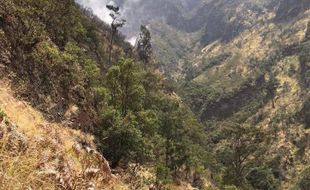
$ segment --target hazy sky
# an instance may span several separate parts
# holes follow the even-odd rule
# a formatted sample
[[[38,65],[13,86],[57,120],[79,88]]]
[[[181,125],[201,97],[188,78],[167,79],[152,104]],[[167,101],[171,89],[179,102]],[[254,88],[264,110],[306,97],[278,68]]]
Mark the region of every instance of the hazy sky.
[[[92,9],[94,14],[96,15],[105,22],[107,23],[111,23],[112,21],[111,17],[109,15],[110,11],[106,8],[106,5],[112,0],[76,0],[76,2],[84,6]],[[121,6],[121,14],[128,20],[123,31],[121,32],[125,32],[127,36],[127,42],[128,40],[131,44],[135,44],[136,36],[137,36],[136,31],[131,31],[133,30],[129,29],[132,25],[133,23],[132,19],[126,17],[135,9],[131,9],[141,0],[125,0],[123,4]],[[139,30],[139,28],[136,29]]]
[[[84,5],[84,6],[92,9],[94,13],[95,14],[101,19],[106,22],[109,23],[111,22],[111,19],[109,15],[109,11],[106,8],[106,4],[110,1],[108,0],[76,0],[78,3]]]
[[[76,0],[77,3],[84,5],[84,6],[92,9],[94,13],[95,14],[104,21],[108,23],[112,22],[111,21],[111,19],[109,15],[109,10],[107,10],[106,5],[110,2],[117,2],[117,0],[116,1],[108,0]],[[125,16],[131,11],[134,10],[131,8],[138,4],[137,3],[141,1],[142,0],[124,0],[122,5],[118,5],[121,7],[121,14]]]

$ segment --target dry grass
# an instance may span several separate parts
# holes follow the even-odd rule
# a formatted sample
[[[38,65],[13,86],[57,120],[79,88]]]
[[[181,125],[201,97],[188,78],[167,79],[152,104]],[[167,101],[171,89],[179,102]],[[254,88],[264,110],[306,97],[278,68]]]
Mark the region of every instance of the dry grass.
[[[38,189],[38,190],[42,189],[46,190],[53,189],[58,189],[55,182],[51,179],[47,178],[43,178],[38,171],[38,159],[39,153],[34,149],[29,149],[25,152],[10,151],[5,148],[9,142],[5,139],[2,139],[0,142],[0,189],[12,190],[27,189]]]
[[[12,91],[8,80],[0,80],[0,107],[5,113],[5,120],[1,119],[0,130],[0,189],[10,190],[39,189],[64,189],[81,190],[93,187],[99,189],[111,189],[114,181],[106,161],[103,157],[92,148],[90,152],[82,147],[77,150],[74,146],[80,141],[89,142],[89,148],[94,147],[92,143],[93,137],[80,131],[71,129],[60,123],[52,123],[48,121],[43,117],[42,113],[35,109],[25,102],[15,98]]]

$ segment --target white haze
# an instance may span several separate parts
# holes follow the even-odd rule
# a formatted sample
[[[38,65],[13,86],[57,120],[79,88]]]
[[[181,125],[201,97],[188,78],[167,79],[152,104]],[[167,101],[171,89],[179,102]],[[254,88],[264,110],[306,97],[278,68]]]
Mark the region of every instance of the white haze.
[[[109,24],[110,22],[111,24],[112,20],[110,16],[109,15],[110,12],[109,11],[106,7],[106,5],[108,2],[108,0],[76,0],[77,2],[85,7],[90,8],[92,9],[94,14],[96,15],[105,22]]]
[[[91,8],[94,14],[100,18],[100,19],[109,24],[113,21],[112,20],[110,16],[109,17],[110,12],[106,7],[106,5],[112,0],[76,0],[76,2],[82,5],[87,8]],[[121,31],[127,35],[127,40],[130,44],[134,45],[136,41],[138,28],[134,30],[128,28],[133,25],[133,24],[129,22],[134,22],[131,20],[127,20],[125,27],[126,28]],[[119,6],[121,7],[121,15],[123,15],[125,19],[126,15],[132,14],[132,11],[136,10],[133,8],[142,0],[126,0],[123,5]]]

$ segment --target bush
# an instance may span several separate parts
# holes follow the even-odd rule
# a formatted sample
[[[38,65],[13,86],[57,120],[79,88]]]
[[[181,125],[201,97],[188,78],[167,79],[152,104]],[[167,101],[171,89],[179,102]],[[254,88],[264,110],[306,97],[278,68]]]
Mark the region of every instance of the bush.
[[[258,168],[254,168],[251,170],[246,178],[249,184],[250,183],[255,189],[264,190],[276,190],[278,185],[277,184],[277,180],[275,179],[273,174],[271,170],[263,167],[256,167]]]
[[[159,182],[165,184],[169,183],[172,179],[171,178],[171,173],[170,169],[163,164],[159,163],[156,168],[156,180],[158,184]]]
[[[102,147],[102,151],[108,160],[112,161],[112,167],[117,167],[120,161],[127,163],[131,161],[143,163],[147,156],[149,151],[146,149],[146,145],[141,132],[138,128],[136,120],[134,116],[130,114],[126,116],[126,118],[121,119],[120,114],[117,110],[106,110],[104,115],[103,120],[105,124],[104,126],[108,126],[108,129],[101,131],[101,139],[102,143],[100,143]]]

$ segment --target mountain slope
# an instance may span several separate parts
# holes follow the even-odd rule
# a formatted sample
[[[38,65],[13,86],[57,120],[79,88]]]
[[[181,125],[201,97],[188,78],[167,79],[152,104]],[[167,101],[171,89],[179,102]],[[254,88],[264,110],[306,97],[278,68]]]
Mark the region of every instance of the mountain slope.
[[[106,188],[109,186],[109,182],[113,182],[113,178],[108,164],[104,158],[96,157],[97,152],[89,153],[81,142],[92,142],[92,136],[79,131],[71,129],[60,123],[52,123],[46,120],[42,114],[37,110],[24,101],[17,100],[14,96],[9,83],[8,79],[0,79],[0,99],[1,111],[6,114],[1,119],[0,129],[1,133],[0,143],[1,145],[1,173],[0,177],[1,185],[1,189],[22,189],[26,188],[37,189],[69,189]],[[93,145],[89,144],[89,149],[93,149]]]
[[[147,24],[152,34],[154,51],[164,75],[159,74],[150,62],[141,62],[132,47],[124,41],[124,37],[94,16],[90,10],[82,8],[72,0],[63,1],[57,0],[6,0],[0,2],[0,65],[2,78],[0,82],[0,117],[1,123],[0,142],[2,154],[0,165],[5,175],[0,175],[4,189],[22,189],[26,187],[40,188],[45,185],[52,189],[85,189],[89,188],[132,189],[190,189],[194,187],[201,189],[307,189],[309,180],[309,95],[310,4],[305,0],[234,0],[203,0],[117,1],[124,8],[120,12],[128,16],[128,27],[123,30],[131,34],[140,23]],[[110,167],[121,177],[115,178],[111,173]],[[132,6],[137,8],[126,10],[126,6]],[[48,176],[45,181],[40,180],[43,176]],[[23,163],[14,167],[16,162]]]
[[[260,164],[270,168],[280,182],[279,189],[295,189],[299,179],[298,175],[309,166],[309,123],[307,119],[309,111],[309,77],[304,74],[309,72],[308,49],[309,38],[307,37],[309,20],[309,5],[307,1],[297,3],[288,1],[280,1],[277,5],[275,1],[270,1],[278,6],[267,6],[265,10],[257,14],[250,13],[254,19],[249,16],[238,18],[235,21],[253,23],[243,30],[238,32],[229,40],[225,40],[225,34],[219,34],[220,38],[213,41],[209,35],[210,40],[204,48],[193,56],[190,66],[186,65],[187,71],[187,81],[181,84],[179,92],[184,99],[201,120],[206,124],[206,128],[210,133],[211,142],[216,150],[226,141],[220,137],[221,126],[225,126],[227,122],[234,122],[263,129],[274,136],[266,153],[265,161]],[[242,9],[236,9],[241,11],[241,15],[246,15]],[[232,34],[235,30],[229,29],[228,33]],[[240,26],[233,24],[236,28],[240,28]],[[248,10],[253,11],[253,7]]]
[[[25,133],[25,138],[34,138],[34,142],[29,141],[29,149],[19,153],[22,159],[29,158],[29,167],[24,177],[40,170],[47,175],[52,175],[51,182],[47,181],[40,182],[32,181],[25,185],[41,188],[43,183],[49,183],[52,189],[80,189],[89,186],[97,186],[100,190],[110,185],[109,182],[114,182],[109,166],[125,183],[111,187],[132,189],[147,188],[165,188],[179,180],[184,182],[178,185],[204,187],[212,183],[205,183],[207,171],[201,169],[212,157],[205,145],[203,129],[188,107],[181,102],[171,86],[166,85],[164,77],[154,69],[150,62],[141,62],[132,47],[124,41],[124,37],[112,27],[104,23],[89,10],[81,7],[72,0],[61,1],[43,0],[6,0],[0,2],[0,64],[3,79],[10,81],[11,91],[14,96],[12,107],[5,102],[9,95],[5,89],[0,101],[4,108],[3,114],[7,112],[10,120],[21,126],[17,133]],[[37,150],[33,156],[39,159],[47,152],[48,162],[40,168],[33,167],[37,162],[29,156],[33,148]],[[15,103],[16,99],[24,101],[39,111],[33,111],[27,105],[25,109],[16,109]],[[20,168],[6,168],[6,173],[15,175]],[[15,187],[8,180],[3,183],[11,189]],[[91,138],[74,139],[85,134],[90,134]],[[7,136],[11,136],[10,129],[4,126]],[[21,185],[15,188],[21,189],[24,181],[21,177],[22,181],[18,181]],[[44,142],[42,148],[36,136]],[[11,166],[12,162],[8,157],[7,165]],[[49,141],[55,141],[55,147]],[[4,141],[5,146],[11,143]],[[207,161],[203,157],[211,157]],[[29,108],[29,114],[25,113]]]
[[[228,123],[247,125],[262,129],[269,135],[274,134],[270,147],[263,155],[265,160],[257,165],[270,168],[279,183],[279,189],[289,189],[296,188],[299,179],[298,175],[309,166],[309,110],[309,56],[308,52],[309,44],[309,10],[310,6],[308,1],[267,0],[263,1],[204,1],[200,8],[193,8],[189,14],[175,12],[171,20],[160,20],[150,21],[149,27],[153,36],[155,51],[164,72],[167,77],[174,79],[179,87],[178,94],[204,124],[209,134],[210,145],[216,155],[230,137],[223,137],[223,130]],[[227,164],[222,162],[223,156],[218,156],[219,161],[225,171]]]

